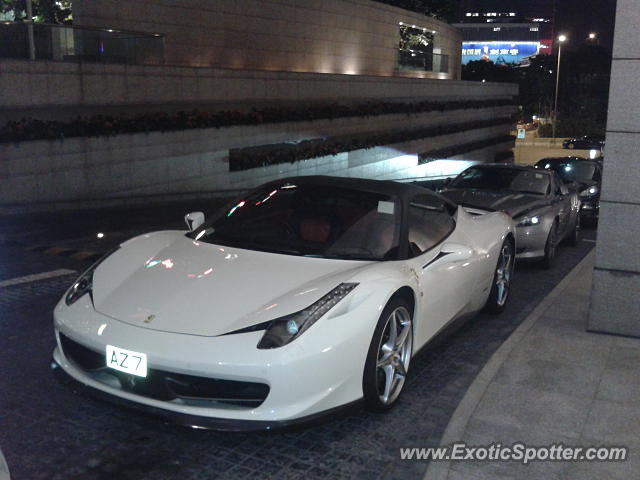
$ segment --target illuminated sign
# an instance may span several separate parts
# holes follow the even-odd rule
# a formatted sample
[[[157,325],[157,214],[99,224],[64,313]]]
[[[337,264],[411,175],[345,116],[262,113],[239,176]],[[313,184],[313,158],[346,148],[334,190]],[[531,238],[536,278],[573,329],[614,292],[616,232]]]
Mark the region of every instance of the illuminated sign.
[[[515,42],[511,43],[505,42],[464,42],[462,46],[462,63],[467,65],[470,61],[483,60],[491,61],[497,64],[513,63],[519,64],[539,53],[540,46],[540,42]]]

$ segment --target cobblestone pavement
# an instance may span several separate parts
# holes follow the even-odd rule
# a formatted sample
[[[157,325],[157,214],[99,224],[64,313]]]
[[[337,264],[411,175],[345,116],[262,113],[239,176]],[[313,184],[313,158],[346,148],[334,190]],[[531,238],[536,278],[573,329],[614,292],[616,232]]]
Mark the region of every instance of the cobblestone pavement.
[[[51,353],[54,346],[51,324],[51,310],[73,278],[71,275],[0,288],[0,443],[14,480],[58,479],[62,480],[119,479],[242,479],[277,478],[281,479],[350,478],[417,479],[423,476],[427,467],[426,462],[399,461],[399,447],[437,445],[451,415],[468,387],[489,357],[536,305],[593,247],[594,232],[586,232],[586,239],[577,247],[561,247],[556,267],[549,272],[531,264],[518,264],[512,299],[505,312],[499,317],[482,314],[468,322],[451,336],[419,353],[414,360],[404,394],[396,408],[385,414],[370,414],[361,410],[318,426],[291,433],[223,433],[190,429],[166,424],[154,417],[143,416],[74,391],[54,378],[50,369]],[[82,269],[86,263],[5,246],[0,249],[0,280],[60,268]]]

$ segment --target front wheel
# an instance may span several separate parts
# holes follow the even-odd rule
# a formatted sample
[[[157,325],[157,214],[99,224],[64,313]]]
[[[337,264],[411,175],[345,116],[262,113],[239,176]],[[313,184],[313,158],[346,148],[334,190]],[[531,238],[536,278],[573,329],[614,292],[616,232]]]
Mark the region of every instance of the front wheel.
[[[546,269],[550,269],[553,265],[555,258],[557,246],[557,221],[554,221],[549,232],[545,245],[544,256],[541,262],[542,266]]]
[[[406,379],[412,354],[413,340],[413,309],[409,302],[402,298],[394,298],[386,306],[379,319],[368,352],[363,377],[363,389],[365,405],[371,411],[381,412],[389,409],[396,403],[403,389]]]
[[[568,244],[572,246],[576,246],[578,245],[580,241],[581,227],[581,222],[579,214],[578,214],[576,219],[574,228],[569,237],[568,238]]]
[[[506,305],[510,292],[514,266],[514,260],[515,256],[514,252],[513,243],[508,238],[502,245],[494,274],[492,287],[485,307],[489,312],[497,314],[502,312]]]

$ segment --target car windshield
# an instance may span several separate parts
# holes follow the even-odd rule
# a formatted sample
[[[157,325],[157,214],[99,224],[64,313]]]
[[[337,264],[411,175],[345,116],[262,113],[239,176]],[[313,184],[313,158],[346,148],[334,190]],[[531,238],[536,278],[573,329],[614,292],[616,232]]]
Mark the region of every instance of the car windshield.
[[[539,167],[546,169],[554,170],[560,176],[563,181],[568,183],[575,182],[587,183],[592,181],[597,180],[598,171],[594,163],[587,161],[543,161],[538,163]]]
[[[259,189],[219,212],[212,220],[188,235],[195,240],[225,246],[286,254],[328,258],[363,260],[382,260],[395,258],[399,238],[400,210],[399,203],[395,197],[371,192],[321,185],[283,183],[270,185]]]
[[[463,172],[455,179],[450,183],[450,188],[479,189],[506,191],[544,195],[548,193],[550,185],[548,175],[533,171],[510,168],[500,168],[492,167],[488,168],[476,167],[471,167]]]

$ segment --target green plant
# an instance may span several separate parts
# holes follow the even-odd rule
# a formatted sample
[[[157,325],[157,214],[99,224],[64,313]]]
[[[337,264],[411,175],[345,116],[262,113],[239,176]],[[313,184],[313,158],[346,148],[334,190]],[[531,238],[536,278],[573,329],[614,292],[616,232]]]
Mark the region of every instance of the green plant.
[[[411,130],[402,130],[382,133],[324,139],[312,139],[293,144],[287,143],[232,149],[229,153],[229,171],[238,171],[278,164],[291,163],[303,160],[363,149],[369,149],[378,146],[389,145],[478,129],[501,125],[510,125],[514,120],[510,117],[502,117],[502,118],[423,128]],[[445,155],[438,158],[446,158]]]
[[[353,105],[343,104],[331,104],[297,107],[269,107],[248,111],[221,111],[217,112],[183,111],[173,114],[161,113],[148,113],[131,116],[96,115],[91,117],[80,117],[67,121],[46,121],[30,118],[7,122],[0,130],[0,142],[16,142],[49,139],[61,139],[74,137],[109,136],[121,134],[146,133],[153,131],[170,131],[203,128],[218,128],[242,125],[253,125],[288,122],[293,122],[354,117],[370,117],[382,115],[399,114],[411,115],[436,111],[443,111],[484,108],[513,105],[513,100],[469,100],[438,102],[371,102]]]

